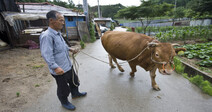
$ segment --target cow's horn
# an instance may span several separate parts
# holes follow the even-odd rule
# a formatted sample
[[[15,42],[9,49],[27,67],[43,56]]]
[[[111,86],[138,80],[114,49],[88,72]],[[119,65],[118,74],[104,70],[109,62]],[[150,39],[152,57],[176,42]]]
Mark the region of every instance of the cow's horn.
[[[172,46],[181,46],[179,44],[175,43],[173,43]]]
[[[147,44],[149,45],[147,46],[154,47],[158,45],[158,44],[159,43],[151,42]]]

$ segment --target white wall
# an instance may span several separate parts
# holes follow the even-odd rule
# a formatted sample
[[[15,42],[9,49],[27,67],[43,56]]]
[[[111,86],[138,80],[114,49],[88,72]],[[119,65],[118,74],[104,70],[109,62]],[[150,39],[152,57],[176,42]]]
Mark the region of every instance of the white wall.
[[[198,20],[190,21],[190,26],[200,26],[198,25],[203,26],[207,26],[212,24],[212,19],[201,19],[203,20]]]

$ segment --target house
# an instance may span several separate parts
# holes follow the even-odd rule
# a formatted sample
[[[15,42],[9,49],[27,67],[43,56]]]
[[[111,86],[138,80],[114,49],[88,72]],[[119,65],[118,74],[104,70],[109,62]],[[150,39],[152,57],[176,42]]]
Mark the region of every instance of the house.
[[[109,28],[111,27],[111,24],[113,20],[110,18],[94,18],[94,22],[97,23],[102,26]]]
[[[3,12],[19,12],[19,9],[17,5],[16,5],[14,0],[0,0],[0,40],[1,40],[6,43],[6,44],[2,44],[5,45],[7,44],[8,45],[12,47],[16,44],[17,37],[13,27],[10,27],[10,26],[7,21],[5,21]],[[7,48],[10,48],[7,46],[0,46],[0,50]]]
[[[51,10],[55,10],[60,12],[64,15],[65,21],[65,25],[63,30],[62,31],[67,38],[70,39],[78,39],[79,37],[78,28],[77,30],[78,25],[78,21],[79,22],[85,21],[85,15],[82,13],[75,11],[72,10],[74,9],[70,9],[55,5],[51,4],[47,2],[43,2],[45,3],[16,3],[19,5],[21,12],[25,13],[34,14],[41,14],[47,15],[45,14]]]
[[[61,12],[64,16],[65,20],[65,24],[62,33],[66,38],[71,39],[79,39],[78,26],[77,24],[83,22],[81,23],[85,22],[85,15],[81,13],[66,8],[51,4],[47,2],[41,3],[17,3],[13,2],[16,0],[0,0],[0,30],[0,36],[4,42],[8,43],[12,47],[16,46],[20,46],[24,45],[27,41],[28,40],[32,40],[36,42],[37,43],[39,43],[39,39],[40,33],[48,27],[48,22],[46,18],[46,13],[51,10],[55,10]]]

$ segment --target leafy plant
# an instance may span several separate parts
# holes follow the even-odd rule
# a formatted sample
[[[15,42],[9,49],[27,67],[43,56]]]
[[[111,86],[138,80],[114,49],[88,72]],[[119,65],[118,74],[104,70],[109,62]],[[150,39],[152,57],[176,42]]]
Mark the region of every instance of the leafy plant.
[[[208,81],[204,81],[203,76],[197,75],[195,76],[190,78],[189,80],[196,85],[202,89],[203,91],[204,92],[212,96],[212,86],[210,82]]]
[[[180,74],[184,73],[184,69],[185,67],[180,60],[176,57],[174,57],[175,71]]]
[[[209,43],[203,43],[191,45],[190,44],[182,46],[188,50],[186,52],[185,50],[184,56],[188,58],[189,59],[196,58],[200,60],[200,61],[196,63],[197,65],[205,67],[212,67],[212,42],[207,42]]]
[[[88,36],[87,35],[83,35],[83,39],[82,37],[83,42],[87,42],[88,40]]]
[[[84,41],[81,40],[80,43],[82,49],[86,48],[85,47],[85,45]]]
[[[92,22],[91,21],[89,25],[90,29],[89,30],[91,31],[89,31],[91,38],[91,42],[97,41],[96,40],[94,29],[94,26]]]
[[[183,73],[184,71],[184,66],[183,66],[181,61],[178,59],[180,58],[174,57],[174,62],[176,67],[175,71],[180,74],[191,82],[198,86],[201,90],[202,89],[203,92],[209,94],[211,97],[212,95],[212,84],[208,81],[203,79],[203,76],[198,75],[194,76],[189,75],[191,76],[189,77],[187,73]]]
[[[41,68],[44,67],[43,63],[42,65],[35,65],[34,64],[33,69]]]
[[[40,85],[38,84],[36,84],[35,87],[40,87]]]
[[[16,92],[16,96],[19,97],[20,96],[20,92]]]

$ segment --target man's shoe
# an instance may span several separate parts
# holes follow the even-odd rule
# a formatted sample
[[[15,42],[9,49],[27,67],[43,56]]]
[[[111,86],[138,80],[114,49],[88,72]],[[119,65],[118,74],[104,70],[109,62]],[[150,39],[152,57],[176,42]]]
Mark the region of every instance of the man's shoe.
[[[80,92],[82,93],[78,92],[77,94],[72,95],[72,99],[85,96],[87,95],[87,92]]]
[[[63,107],[69,110],[75,110],[76,108],[74,105],[69,102],[66,104],[62,104]]]

